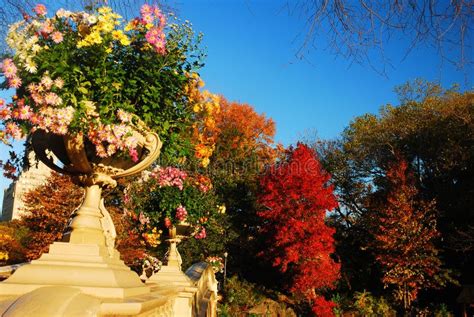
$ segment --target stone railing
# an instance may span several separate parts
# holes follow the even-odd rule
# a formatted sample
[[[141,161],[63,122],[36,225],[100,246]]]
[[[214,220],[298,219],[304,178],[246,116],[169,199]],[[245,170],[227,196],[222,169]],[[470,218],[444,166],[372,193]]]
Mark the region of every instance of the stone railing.
[[[157,283],[147,283],[151,288],[151,292],[145,296],[134,296],[116,301],[98,300],[84,294],[78,289],[67,287],[47,287],[38,289],[17,299],[9,297],[0,296],[0,312],[8,312],[13,316],[20,316],[25,313],[32,313],[35,309],[27,303],[35,304],[39,299],[43,302],[49,302],[48,307],[49,311],[43,311],[47,315],[48,313],[61,315],[60,311],[66,313],[77,310],[86,309],[82,312],[95,312],[90,316],[111,316],[170,317],[174,316],[191,317],[217,317],[217,298],[218,282],[211,266],[204,262],[193,264],[181,277],[187,279],[177,283],[180,278],[168,280],[157,279]],[[19,267],[25,264],[20,264],[0,267],[0,275],[6,278]],[[56,294],[62,294],[59,298]],[[57,301],[52,299],[57,297]]]
[[[217,316],[217,297],[218,283],[215,277],[215,274],[211,266],[204,262],[200,262],[195,264],[188,269],[185,274],[190,278],[197,290],[194,296],[194,300],[193,315],[197,317],[213,317]]]

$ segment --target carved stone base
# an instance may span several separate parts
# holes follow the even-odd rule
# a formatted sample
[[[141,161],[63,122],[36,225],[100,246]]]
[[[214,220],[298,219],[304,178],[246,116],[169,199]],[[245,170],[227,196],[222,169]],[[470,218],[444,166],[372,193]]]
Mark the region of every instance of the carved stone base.
[[[165,285],[167,284],[171,284],[175,286],[180,286],[187,287],[193,284],[190,278],[185,275],[178,267],[171,266],[167,266],[163,265],[159,271],[151,276],[146,282],[146,284],[155,284],[159,285],[161,284]]]
[[[71,286],[79,289],[85,294],[103,298],[121,298],[150,293],[150,288],[142,283],[137,274],[131,271],[121,260],[117,251],[113,249],[111,256],[107,247],[94,244],[76,244],[60,242],[54,242],[50,247],[49,252],[42,255],[39,259],[21,267],[9,278],[0,284],[0,296],[10,295],[17,296],[27,293],[44,286]]]

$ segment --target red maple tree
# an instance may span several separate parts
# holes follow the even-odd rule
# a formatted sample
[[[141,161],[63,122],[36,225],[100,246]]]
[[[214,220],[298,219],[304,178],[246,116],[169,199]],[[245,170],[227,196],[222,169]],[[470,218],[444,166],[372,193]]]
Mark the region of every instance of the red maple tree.
[[[326,212],[333,209],[338,205],[331,186],[327,184],[331,176],[323,170],[320,163],[317,159],[315,152],[300,142],[295,149],[290,149],[287,153],[286,159],[270,168],[260,179],[261,191],[258,201],[262,209],[257,213],[262,220],[262,232],[267,238],[267,247],[263,255],[273,260],[273,265],[290,277],[289,290],[296,295],[303,296],[310,304],[314,313],[318,316],[332,316],[334,303],[325,299],[320,292],[334,287],[339,277],[340,265],[334,261],[331,257],[335,250],[333,235],[336,231],[325,224]]]
[[[386,188],[381,190],[383,198],[380,202],[378,214],[373,217],[376,221],[373,226],[374,230],[376,257],[377,261],[382,265],[384,275],[381,281],[387,286],[394,287],[394,294],[396,299],[403,304],[404,309],[408,309],[412,301],[417,298],[419,290],[429,288],[442,286],[450,279],[449,271],[441,269],[442,263],[439,257],[439,252],[434,243],[439,234],[436,228],[436,218],[435,201],[426,201],[420,198],[413,173],[409,171],[408,164],[405,160],[400,159],[390,165],[386,173]]]

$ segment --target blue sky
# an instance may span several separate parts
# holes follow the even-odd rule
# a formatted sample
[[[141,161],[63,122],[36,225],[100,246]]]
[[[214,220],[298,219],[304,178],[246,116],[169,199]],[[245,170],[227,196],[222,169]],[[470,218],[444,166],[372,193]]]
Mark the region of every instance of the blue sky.
[[[387,55],[391,60],[393,68],[388,69],[388,78],[382,76],[366,65],[353,64],[324,50],[327,45],[322,37],[320,42],[322,49],[305,54],[308,62],[295,57],[301,43],[304,26],[299,15],[289,16],[283,5],[286,1],[189,1],[177,6],[180,14],[192,22],[196,30],[203,31],[208,54],[206,66],[201,73],[209,90],[222,94],[231,100],[249,103],[259,112],[263,112],[274,119],[277,125],[277,140],[287,144],[294,143],[306,131],[317,131],[321,138],[335,138],[354,117],[369,112],[377,112],[380,106],[388,103],[397,104],[397,98],[393,91],[394,87],[419,77],[433,81],[439,81],[447,87],[455,83],[462,84],[463,89],[472,88],[472,84],[465,75],[472,72],[473,68],[458,72],[451,64],[441,62],[434,49],[424,48],[416,50],[403,61],[407,40],[397,39],[387,45]]]
[[[474,73],[472,67],[459,71],[447,62],[442,63],[435,49],[427,47],[418,48],[403,60],[404,53],[408,43],[406,39],[393,37],[391,42],[386,44],[386,53],[393,67],[388,69],[386,78],[365,65],[353,64],[341,57],[336,57],[323,48],[327,45],[322,36],[319,49],[305,54],[306,62],[295,57],[300,46],[305,26],[299,14],[290,15],[284,8],[285,1],[256,0],[200,1],[192,0],[178,2],[169,1],[181,18],[192,22],[195,30],[204,33],[204,45],[207,49],[206,65],[200,72],[208,90],[226,96],[229,100],[252,104],[256,110],[274,119],[277,129],[276,140],[286,145],[293,143],[306,134],[314,135],[315,131],[322,138],[336,138],[354,117],[368,112],[375,113],[383,105],[388,103],[397,104],[396,96],[393,91],[394,87],[416,78],[442,82],[443,86],[448,87],[456,83],[461,84],[461,90],[472,89],[472,79],[468,74]],[[8,181],[0,180],[0,188],[7,187]],[[0,156],[5,157],[6,150],[3,146]]]

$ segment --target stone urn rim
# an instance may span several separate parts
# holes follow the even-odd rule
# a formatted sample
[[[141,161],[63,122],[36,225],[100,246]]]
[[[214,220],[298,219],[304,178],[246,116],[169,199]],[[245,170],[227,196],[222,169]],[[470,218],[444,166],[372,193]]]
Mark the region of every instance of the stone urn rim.
[[[31,134],[31,143],[37,158],[54,171],[73,176],[85,178],[95,175],[100,175],[115,182],[115,179],[132,175],[141,172],[153,163],[159,156],[162,144],[158,135],[153,132],[149,132],[144,135],[136,133],[140,155],[137,163],[128,158],[115,156],[107,158],[101,159],[96,156],[87,149],[87,140],[81,134],[71,135],[73,134],[59,135],[46,132],[42,130],[38,130]],[[62,166],[57,165],[50,153],[53,153],[56,158],[62,163]]]

